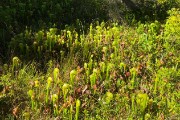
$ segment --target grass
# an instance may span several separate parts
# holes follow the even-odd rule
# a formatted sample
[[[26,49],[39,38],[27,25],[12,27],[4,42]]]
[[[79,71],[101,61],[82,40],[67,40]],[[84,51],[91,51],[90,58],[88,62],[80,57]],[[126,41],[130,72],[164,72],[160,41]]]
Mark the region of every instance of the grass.
[[[3,72],[0,76],[0,113],[1,119],[71,119],[91,119],[140,119],[144,120],[157,119],[179,119],[180,104],[179,103],[180,98],[179,87],[180,71],[179,66],[180,58],[179,54],[180,32],[178,27],[180,22],[174,22],[174,20],[180,21],[179,17],[178,10],[174,9],[164,25],[161,24],[157,21],[150,23],[143,24],[139,23],[133,27],[129,27],[113,23],[107,26],[104,22],[100,24],[91,24],[86,35],[77,33],[75,29],[58,30],[57,28],[52,28],[48,30],[41,30],[35,33],[28,29],[23,33],[16,35],[12,40],[9,47],[13,48],[14,54],[11,64],[5,64],[1,66]]]

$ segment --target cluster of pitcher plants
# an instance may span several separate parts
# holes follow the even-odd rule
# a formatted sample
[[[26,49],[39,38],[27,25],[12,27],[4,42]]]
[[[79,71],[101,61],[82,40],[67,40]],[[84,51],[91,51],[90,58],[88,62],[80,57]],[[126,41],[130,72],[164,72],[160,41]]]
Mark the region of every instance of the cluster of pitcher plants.
[[[9,47],[15,48],[13,52],[18,54],[18,57],[12,57],[12,64],[8,70],[7,65],[3,65],[4,72],[1,78],[3,90],[0,94],[0,101],[6,97],[15,98],[12,111],[14,117],[25,119],[55,118],[75,120],[82,119],[108,119],[112,118],[116,119],[120,118],[125,119],[169,119],[178,118],[180,107],[179,101],[180,97],[179,88],[180,71],[179,66],[180,58],[179,53],[180,33],[179,28],[180,18],[178,10],[174,9],[170,11],[171,15],[167,20],[166,25],[161,25],[157,20],[153,23],[142,24],[140,23],[133,27],[120,26],[116,23],[109,25],[103,22],[90,25],[89,30],[87,34],[81,34],[72,29],[59,30],[55,28],[44,30],[35,33],[27,29],[25,32],[18,35],[13,38]],[[21,60],[31,58],[43,62],[44,71],[39,71],[38,63],[31,63],[25,66]],[[20,85],[22,89],[16,89],[17,85]],[[19,98],[14,95],[16,92]],[[8,92],[5,92],[8,86]],[[23,94],[18,93],[20,90]],[[22,102],[21,97],[24,98]]]

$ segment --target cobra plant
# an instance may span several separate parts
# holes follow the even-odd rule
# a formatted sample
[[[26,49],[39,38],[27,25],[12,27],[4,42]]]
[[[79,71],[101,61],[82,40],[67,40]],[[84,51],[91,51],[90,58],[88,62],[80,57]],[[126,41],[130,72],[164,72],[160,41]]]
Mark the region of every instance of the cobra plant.
[[[71,85],[70,85],[66,83],[64,83],[64,86],[63,84],[62,89],[64,101],[65,103],[67,100],[67,95],[70,89]]]
[[[29,90],[27,94],[28,94],[28,95],[31,99],[31,109],[34,110],[38,107],[37,106],[35,99],[35,92],[33,90]]]
[[[53,75],[55,84],[57,84],[59,80],[58,75],[59,77],[59,69],[57,68],[55,68],[53,72]]]
[[[104,79],[105,69],[106,71],[106,66],[105,62],[100,62],[99,64],[100,68],[100,72],[102,72],[102,74],[100,74],[100,80],[102,81]]]
[[[86,83],[88,84],[89,83],[89,79],[90,71],[88,67],[88,63],[84,63],[85,75]]]
[[[105,62],[100,62],[100,64],[99,62],[100,68],[102,72],[102,73],[106,73],[105,72],[106,67]]]
[[[146,107],[147,108],[149,100],[149,96],[145,93],[138,93],[136,96],[136,101],[137,107],[140,111],[141,117],[144,118],[145,112]]]
[[[13,75],[12,73],[13,77],[20,64],[20,59],[17,57],[13,57],[12,64],[12,71]]]
[[[131,94],[131,108],[133,113],[136,113],[135,101],[136,99],[135,98],[135,94]]]
[[[88,67],[90,71],[91,73],[93,69],[93,55],[91,55],[88,63]]]
[[[106,92],[105,103],[108,104],[113,100],[113,94],[110,92]]]
[[[98,75],[98,70],[97,69],[93,69],[93,73],[90,75],[90,79],[91,87],[92,89],[93,87],[96,83],[96,82]],[[94,92],[95,94],[95,91]]]
[[[130,69],[130,72],[132,77],[130,81],[131,85],[130,84],[130,89],[134,89],[135,85],[135,79],[137,75],[137,72],[136,67],[135,69],[134,67]]]
[[[53,81],[52,77],[48,77],[46,87],[46,100],[45,101],[47,105],[49,101],[49,95],[51,86]]]
[[[103,46],[102,50],[103,54],[103,56],[104,58],[102,59],[106,60],[108,48],[107,46]]]
[[[68,30],[67,32],[68,44],[67,43],[68,48],[72,49],[71,48],[73,43],[73,37],[71,31]],[[70,51],[71,51],[71,50],[70,49]]]
[[[76,77],[77,73],[77,71],[76,70],[72,70],[70,73],[70,83],[73,87],[74,83],[74,81]]]
[[[58,102],[57,104],[58,100],[58,95],[57,94],[53,94],[51,98],[52,98],[52,103],[54,108],[53,111],[55,116],[58,115]]]
[[[70,114],[69,119],[72,120],[73,120],[73,104],[71,104],[70,107]]]
[[[110,73],[114,67],[114,64],[113,63],[109,63],[107,64],[106,73],[106,80],[109,80],[110,74]]]
[[[79,116],[79,112],[81,103],[79,99],[77,99],[76,102],[76,109],[75,120],[78,120]]]
[[[119,66],[120,71],[121,73],[125,73],[126,69],[126,64],[123,62],[121,62]]]

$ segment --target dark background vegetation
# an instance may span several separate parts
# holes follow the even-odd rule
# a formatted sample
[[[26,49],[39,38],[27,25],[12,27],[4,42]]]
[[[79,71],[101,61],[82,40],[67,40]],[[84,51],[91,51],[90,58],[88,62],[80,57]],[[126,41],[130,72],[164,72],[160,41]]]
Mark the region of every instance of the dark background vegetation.
[[[77,0],[37,0],[1,0],[0,5],[0,38],[1,42],[0,47],[0,55],[1,59],[6,60],[10,55],[12,51],[9,48],[9,43],[12,37],[19,33],[23,32],[27,28],[29,28],[36,32],[39,29],[44,29],[52,27],[55,25],[58,28],[63,29],[69,25],[74,26],[77,30],[77,31],[81,32],[86,30],[86,26],[91,23],[97,21],[116,21],[122,23],[130,24],[135,21],[147,22],[156,20],[163,21],[167,16],[166,11],[173,7],[177,6],[176,0],[171,0],[160,4],[156,1],[148,0]]]

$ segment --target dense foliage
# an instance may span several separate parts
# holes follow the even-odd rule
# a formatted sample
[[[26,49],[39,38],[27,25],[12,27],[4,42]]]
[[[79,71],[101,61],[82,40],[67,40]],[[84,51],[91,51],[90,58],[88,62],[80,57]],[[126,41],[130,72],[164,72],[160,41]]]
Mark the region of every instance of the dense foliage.
[[[112,2],[100,0],[80,0],[75,2],[75,0],[56,0],[52,2],[48,0],[40,1],[35,1],[31,0],[27,1],[3,0],[1,7],[0,5],[2,22],[1,36],[2,34],[0,53],[0,59],[7,60],[0,63],[0,119],[68,119],[72,120],[85,119],[143,119],[147,120],[154,119],[179,119],[180,103],[180,86],[179,82],[180,78],[180,11],[178,8],[170,8],[179,4],[177,1],[158,0],[155,8],[150,7],[153,4],[145,4],[149,0],[143,2],[138,0],[133,3],[143,11],[148,6],[157,11],[156,6],[161,5],[162,11],[157,14],[154,14],[152,19],[145,18],[145,14],[150,17],[147,12],[135,12],[126,5],[120,4],[124,13],[124,20],[131,21],[123,25],[116,22],[99,22],[96,20],[104,21],[110,18],[108,10],[113,6]],[[141,16],[142,19],[138,22],[137,16]],[[168,15],[162,14],[166,9]],[[131,22],[130,27],[126,24]],[[112,6],[106,6],[111,3]],[[161,12],[162,16],[158,16]]]
[[[0,54],[3,59],[6,60],[9,58],[10,51],[7,47],[12,37],[16,34],[23,32],[26,28],[30,28],[33,32],[42,29],[46,29],[54,26],[54,24],[57,28],[64,29],[68,25],[74,26],[77,30],[77,32],[84,31],[88,29],[89,24],[97,20],[101,22],[109,20],[112,21],[117,21],[120,23],[126,23],[130,24],[136,22],[134,21],[139,21],[144,22],[157,20],[163,22],[167,16],[166,11],[174,7],[179,7],[180,3],[176,0],[158,0],[154,1],[150,0],[77,0],[60,0],[62,1],[55,0],[51,1],[47,0],[17,0],[19,1],[13,0],[1,0],[0,5],[0,30],[1,42],[4,43],[0,45],[0,50],[4,52]],[[9,51],[8,53],[5,51]]]

